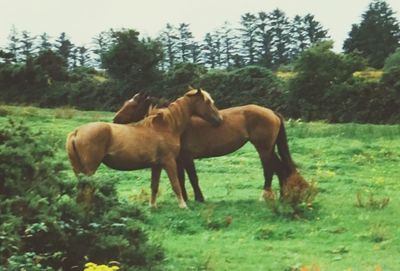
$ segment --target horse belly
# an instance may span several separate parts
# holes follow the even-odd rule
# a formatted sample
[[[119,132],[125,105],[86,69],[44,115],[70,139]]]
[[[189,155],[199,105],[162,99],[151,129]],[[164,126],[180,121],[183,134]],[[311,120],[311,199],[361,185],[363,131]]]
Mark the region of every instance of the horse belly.
[[[245,144],[248,140],[248,136],[246,130],[236,126],[224,119],[225,123],[219,127],[206,127],[209,129],[203,129],[203,127],[194,127],[186,133],[182,139],[182,152],[190,153],[193,158],[202,158],[220,156],[234,152]]]
[[[113,169],[124,170],[130,170],[146,168],[158,162],[158,155],[161,141],[158,135],[155,134],[150,130],[143,127],[137,127],[125,125],[112,124],[112,138],[107,153],[102,162]]]
[[[122,159],[119,157],[106,156],[103,160],[103,163],[108,167],[116,170],[120,170],[125,171],[141,169],[148,168],[155,164],[155,162],[143,161],[135,161]]]

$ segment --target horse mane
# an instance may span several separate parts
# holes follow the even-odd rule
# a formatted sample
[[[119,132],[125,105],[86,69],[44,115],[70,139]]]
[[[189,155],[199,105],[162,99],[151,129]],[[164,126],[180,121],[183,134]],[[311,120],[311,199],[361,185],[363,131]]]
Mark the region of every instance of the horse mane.
[[[153,104],[149,107],[147,115],[142,122],[143,126],[152,127],[156,125],[159,126],[171,127],[175,129],[181,124],[177,115],[182,113],[182,107],[179,101],[185,98],[182,97],[171,103],[166,107],[159,107]]]
[[[180,115],[184,114],[183,110],[181,105],[185,99],[198,93],[198,89],[189,89],[189,91],[183,96],[179,98],[175,101],[167,105],[169,106],[159,108],[157,104],[151,104],[148,110],[147,117],[145,117],[143,121],[143,125],[148,127],[152,127],[155,125],[172,127],[173,129],[177,129],[181,125],[180,121],[181,119],[176,115]],[[214,102],[209,93],[201,89],[202,94],[204,101],[211,100],[209,101]],[[164,106],[165,105],[166,101],[163,101]],[[162,98],[157,100],[162,101]]]

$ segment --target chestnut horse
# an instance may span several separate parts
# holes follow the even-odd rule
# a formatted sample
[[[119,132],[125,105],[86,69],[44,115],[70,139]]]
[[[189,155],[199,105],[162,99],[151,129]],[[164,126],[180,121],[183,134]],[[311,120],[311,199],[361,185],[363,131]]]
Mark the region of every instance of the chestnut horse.
[[[193,188],[196,200],[202,202],[204,198],[198,183],[198,180],[193,159],[221,156],[234,152],[250,141],[255,147],[259,155],[262,164],[264,176],[264,197],[269,197],[273,196],[271,188],[272,179],[275,172],[278,176],[280,185],[281,196],[285,184],[288,177],[295,173],[298,175],[295,163],[293,161],[290,154],[284,125],[284,121],[281,115],[267,108],[255,105],[245,105],[221,110],[219,111],[223,119],[223,123],[216,128],[198,117],[192,117],[190,122],[183,134],[181,138],[181,151],[177,161],[179,178],[184,199],[187,200],[187,195],[184,183],[184,170],[186,170]],[[154,98],[140,93],[135,95],[131,102],[126,102],[123,106],[116,114],[113,121],[116,123],[129,123],[136,120],[133,117],[134,115],[137,120],[141,114],[143,118],[146,112],[145,107],[154,102]],[[274,151],[277,145],[278,154]]]
[[[180,138],[190,121],[191,115],[196,115],[216,125],[222,122],[221,116],[212,99],[207,92],[200,90],[191,90],[164,109],[156,110],[155,114],[148,116],[141,122],[134,125],[127,125],[99,122],[91,123],[80,126],[68,135],[66,146],[70,162],[76,175],[80,174],[93,175],[102,162],[109,167],[118,170],[133,170],[147,168],[152,168],[151,187],[152,192],[150,202],[151,207],[156,205],[156,196],[158,191],[160,175],[162,168],[166,171],[181,208],[185,208],[186,204],[183,198],[177,174],[176,160],[180,150]],[[141,102],[137,95],[133,100]]]

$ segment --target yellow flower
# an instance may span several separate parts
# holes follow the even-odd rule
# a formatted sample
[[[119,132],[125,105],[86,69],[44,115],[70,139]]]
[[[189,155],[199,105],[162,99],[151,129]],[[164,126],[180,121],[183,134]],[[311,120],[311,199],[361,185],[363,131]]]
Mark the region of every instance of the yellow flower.
[[[98,265],[94,263],[90,262],[85,264],[85,267],[84,271],[116,271],[120,269],[119,267],[114,265],[115,266],[110,266],[102,264],[103,265]]]
[[[383,71],[379,70],[366,70],[364,71],[357,71],[353,73],[353,77],[356,78],[364,79],[368,81],[371,81],[376,82],[380,80],[383,74]]]

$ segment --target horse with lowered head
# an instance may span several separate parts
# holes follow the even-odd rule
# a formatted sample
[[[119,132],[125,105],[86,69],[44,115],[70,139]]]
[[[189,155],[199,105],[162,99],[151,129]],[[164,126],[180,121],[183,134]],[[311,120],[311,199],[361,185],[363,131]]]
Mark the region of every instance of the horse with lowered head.
[[[147,168],[152,168],[151,185],[151,194],[150,205],[155,207],[161,171],[165,169],[181,208],[187,207],[178,181],[176,160],[180,150],[180,138],[190,121],[191,116],[195,115],[214,125],[219,125],[222,121],[221,116],[209,94],[205,90],[189,90],[183,97],[178,99],[167,107],[159,110],[155,110],[140,123],[128,125],[100,122],[91,123],[80,126],[68,135],[66,145],[69,159],[76,175],[80,174],[93,175],[101,163],[113,169],[120,170],[133,170]],[[137,95],[133,100],[142,102]]]
[[[219,111],[223,119],[222,124],[216,127],[197,117],[192,117],[186,129],[183,133],[181,139],[181,149],[177,162],[179,179],[184,199],[187,200],[187,194],[184,182],[184,169],[188,174],[194,192],[196,200],[202,202],[204,198],[200,188],[193,159],[221,156],[233,152],[242,147],[245,143],[250,142],[254,145],[259,155],[263,169],[264,177],[264,187],[263,196],[268,198],[273,196],[271,187],[273,174],[276,173],[279,179],[281,196],[285,190],[284,187],[290,176],[292,179],[300,176],[294,163],[289,150],[283,117],[279,114],[267,108],[255,105],[245,105],[221,110]],[[145,94],[139,93],[134,96],[130,101],[125,103],[122,107],[116,114],[114,118],[114,123],[130,123],[144,117],[147,108],[157,102],[153,97],[149,97]],[[308,184],[301,179],[301,180],[306,187]],[[278,153],[275,152],[275,146],[277,147]]]

